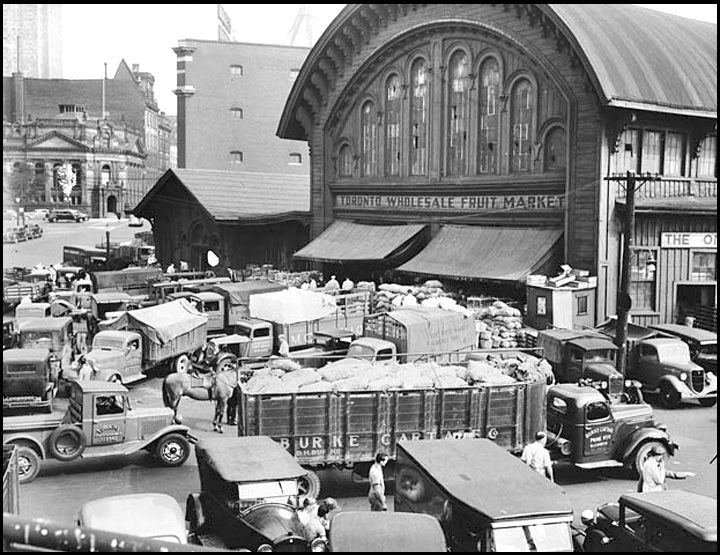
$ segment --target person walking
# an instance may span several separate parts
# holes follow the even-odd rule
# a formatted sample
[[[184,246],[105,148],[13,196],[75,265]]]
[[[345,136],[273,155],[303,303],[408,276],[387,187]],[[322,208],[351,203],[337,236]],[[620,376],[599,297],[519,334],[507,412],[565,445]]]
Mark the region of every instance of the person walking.
[[[290,349],[289,344],[285,335],[281,333],[278,337],[279,346],[278,344],[278,354],[280,357],[287,358],[290,356]]]
[[[337,280],[335,275],[332,275],[330,280],[327,281],[325,285],[325,289],[330,290],[337,290],[340,288],[340,284]]]
[[[384,468],[388,461],[388,455],[384,453],[380,452],[376,454],[374,463],[371,467],[369,472],[370,488],[368,496],[371,511],[379,512],[380,511],[387,511],[387,506],[385,493]]]
[[[542,431],[538,431],[535,436],[535,441],[525,446],[520,459],[527,464],[535,471],[546,476],[549,480],[554,481],[554,475],[552,463],[549,452],[546,448],[547,437],[546,433]]]
[[[666,454],[663,449],[653,446],[641,468],[637,491],[642,492],[662,491],[667,490],[666,478],[677,479],[684,479],[696,475],[692,472],[675,472],[666,468],[665,456]]]

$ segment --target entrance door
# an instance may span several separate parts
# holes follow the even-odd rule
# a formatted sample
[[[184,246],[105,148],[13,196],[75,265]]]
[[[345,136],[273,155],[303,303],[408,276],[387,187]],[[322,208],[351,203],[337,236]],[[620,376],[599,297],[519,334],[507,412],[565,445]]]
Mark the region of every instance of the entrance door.
[[[709,308],[715,306],[717,302],[716,288],[715,284],[678,284],[676,291],[676,323],[684,323],[686,316],[694,316],[703,308]]]
[[[107,198],[107,214],[117,214],[118,212],[118,207],[117,198],[113,195],[112,195]]]

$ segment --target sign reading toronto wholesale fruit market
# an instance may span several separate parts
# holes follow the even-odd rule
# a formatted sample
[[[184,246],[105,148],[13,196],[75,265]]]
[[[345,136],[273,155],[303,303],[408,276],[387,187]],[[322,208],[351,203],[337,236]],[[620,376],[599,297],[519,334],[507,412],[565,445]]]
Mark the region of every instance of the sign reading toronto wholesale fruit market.
[[[335,207],[339,209],[364,209],[368,208],[382,210],[409,211],[426,211],[430,212],[445,211],[488,211],[505,210],[551,212],[556,212],[564,210],[564,196],[560,195],[403,195],[366,195],[340,194],[335,196]]]

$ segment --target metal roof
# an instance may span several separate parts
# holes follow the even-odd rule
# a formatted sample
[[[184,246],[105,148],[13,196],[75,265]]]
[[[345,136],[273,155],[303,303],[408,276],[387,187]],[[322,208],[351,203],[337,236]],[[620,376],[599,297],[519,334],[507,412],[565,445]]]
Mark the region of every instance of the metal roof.
[[[213,219],[223,221],[262,220],[269,217],[310,217],[310,185],[309,176],[266,173],[238,172],[199,169],[172,169],[167,171],[134,210],[135,215],[142,215],[154,196],[164,188],[179,182],[192,194]]]
[[[425,228],[425,224],[393,225],[369,225],[340,220],[335,220],[329,227],[320,234],[317,238],[294,254],[294,258],[299,258],[331,262],[372,261],[382,261],[410,245]]]
[[[554,248],[562,236],[562,231],[554,229],[534,228],[495,228],[476,226],[463,226],[445,225],[420,253],[397,269],[404,272],[439,276],[514,281],[522,280],[544,265],[554,253]]]

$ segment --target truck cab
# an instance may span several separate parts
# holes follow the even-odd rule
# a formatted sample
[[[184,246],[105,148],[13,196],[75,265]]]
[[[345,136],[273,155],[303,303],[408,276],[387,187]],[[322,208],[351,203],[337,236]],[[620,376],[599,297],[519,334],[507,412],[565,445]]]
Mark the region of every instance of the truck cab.
[[[65,352],[74,347],[74,325],[72,317],[46,317],[42,318],[32,318],[22,321],[18,326],[18,344],[20,348],[36,348],[47,349],[55,355],[53,365],[53,378],[56,383],[61,367],[61,358]]]
[[[8,349],[3,354],[3,410],[25,409],[38,410],[49,413],[52,409],[52,403],[57,385],[57,365],[55,355],[45,348],[28,348],[26,349]]]
[[[234,333],[246,337],[250,340],[242,357],[250,360],[267,358],[276,352],[275,347],[275,341],[272,323],[267,321],[255,318],[245,318],[237,321],[234,327]]]
[[[93,380],[114,381],[129,384],[144,378],[143,368],[142,337],[138,332],[128,331],[105,330],[97,333],[94,337],[91,351],[87,353],[86,358],[94,370]]]
[[[665,432],[656,427],[651,406],[645,403],[631,404],[614,404],[595,388],[567,383],[554,385],[547,390],[547,411],[548,446],[554,459],[568,460],[578,467],[586,469],[625,466],[637,472],[652,446],[658,446],[671,455],[676,447]]]
[[[218,293],[210,291],[201,291],[196,293],[192,293],[188,300],[195,305],[196,309],[208,316],[208,332],[222,333],[225,329],[226,320],[225,301],[224,297]]]
[[[395,344],[389,341],[372,337],[360,337],[351,342],[347,352],[347,358],[356,358],[366,360],[373,362],[379,362],[396,360],[397,356],[397,348]]]
[[[51,303],[47,302],[31,302],[29,303],[19,303],[15,309],[15,321],[18,323],[29,319],[50,317],[52,315],[51,310]]]

